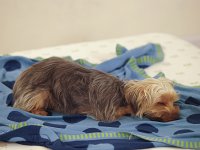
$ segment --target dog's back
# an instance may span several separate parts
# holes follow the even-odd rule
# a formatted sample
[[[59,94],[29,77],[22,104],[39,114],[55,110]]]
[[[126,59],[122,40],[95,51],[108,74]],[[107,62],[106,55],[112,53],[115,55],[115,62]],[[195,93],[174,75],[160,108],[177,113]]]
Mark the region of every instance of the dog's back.
[[[14,107],[16,107],[32,113],[43,115],[47,115],[46,109],[47,110],[49,109],[58,112],[70,114],[87,114],[95,116],[96,115],[100,117],[96,119],[104,120],[107,117],[111,116],[115,110],[117,106],[124,105],[121,102],[124,96],[123,94],[123,82],[112,76],[98,71],[84,68],[78,64],[58,58],[50,58],[34,65],[29,68],[22,73],[16,81],[13,89],[15,102],[14,103]]]
[[[34,110],[45,109],[56,109],[55,111],[63,112],[65,111],[70,113],[72,105],[77,105],[73,101],[67,102],[68,101],[74,98],[70,95],[79,95],[84,96],[84,94],[79,92],[83,91],[87,92],[87,87],[84,85],[89,85],[84,82],[88,82],[90,71],[84,68],[73,62],[68,61],[58,58],[50,58],[34,65],[29,68],[22,73],[17,79],[14,86],[13,90],[14,98],[14,107],[20,108],[30,112]],[[77,93],[72,94],[71,92],[77,92],[76,88],[84,88],[84,90],[79,89],[80,91]],[[56,107],[52,106],[56,104]],[[37,113],[36,111],[32,113]],[[45,115],[44,113],[40,115]],[[62,109],[65,108],[65,110]]]

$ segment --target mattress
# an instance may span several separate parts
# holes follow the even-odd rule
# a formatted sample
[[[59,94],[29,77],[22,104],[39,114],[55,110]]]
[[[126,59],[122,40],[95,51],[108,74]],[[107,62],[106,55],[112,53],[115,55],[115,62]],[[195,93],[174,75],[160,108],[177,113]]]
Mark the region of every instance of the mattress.
[[[152,77],[160,72],[164,73],[166,77],[176,82],[184,85],[193,86],[200,86],[200,69],[198,69],[200,64],[200,49],[190,43],[183,40],[175,36],[167,34],[154,33],[147,34],[127,37],[115,39],[110,39],[106,40],[77,43],[46,48],[36,49],[31,50],[27,51],[23,51],[15,52],[8,55],[17,56],[15,55],[23,56],[31,58],[36,58],[40,57],[43,58],[47,58],[53,56],[63,57],[66,56],[70,56],[74,59],[82,58],[87,60],[93,63],[99,63],[112,58],[116,56],[115,52],[116,44],[120,44],[124,46],[129,49],[132,49],[144,45],[148,43],[155,43],[160,44],[163,50],[164,54],[164,60],[161,62],[154,65],[144,70]],[[26,146],[13,143],[4,143],[0,143],[0,148],[9,149],[32,149],[36,150],[43,149],[48,149],[43,147],[37,146]],[[165,149],[176,149],[174,148],[162,148]]]

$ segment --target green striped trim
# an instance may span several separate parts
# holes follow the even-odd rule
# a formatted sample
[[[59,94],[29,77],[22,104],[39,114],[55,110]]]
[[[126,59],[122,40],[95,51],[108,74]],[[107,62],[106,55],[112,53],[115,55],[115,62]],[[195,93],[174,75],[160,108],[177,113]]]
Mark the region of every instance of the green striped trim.
[[[113,138],[126,139],[132,139],[139,138],[129,133],[123,132],[117,132],[119,133],[111,132],[96,132],[94,133],[80,134],[76,135],[62,134],[59,135],[60,140],[64,142],[66,141],[79,140],[84,140],[99,139]]]
[[[160,44],[155,44],[156,49],[157,53],[157,59],[156,57],[157,61],[162,61],[164,58],[164,54],[162,48]]]
[[[117,133],[113,132],[94,132],[96,133],[80,134],[76,135],[62,134],[59,135],[60,140],[65,141],[73,140],[88,139],[96,139],[101,138],[99,139],[106,138],[120,138],[131,139],[136,138],[135,136],[129,133],[125,132],[119,132]],[[21,123],[12,124],[8,124],[8,126],[14,130],[27,126],[31,125],[40,126],[45,126],[42,124],[29,124],[26,122],[19,122]]]
[[[137,63],[138,65],[145,64],[150,64],[151,65],[156,63],[157,62],[153,57],[149,56],[145,56],[137,58]]]
[[[149,56],[145,56],[137,58],[137,63],[140,64],[149,63],[147,64],[152,64],[156,63],[156,61],[153,57]]]
[[[44,60],[44,58],[42,57],[37,57],[33,59],[40,61]]]
[[[31,125],[40,126],[45,126],[41,124],[29,124],[26,122],[19,122],[21,123],[12,124],[8,124],[9,127],[14,130],[17,129],[27,126]]]
[[[97,132],[99,133],[94,133],[82,134],[76,135],[60,134],[60,140],[64,142],[66,141],[79,140],[86,140],[99,139],[112,138],[129,139],[136,139],[138,137],[149,141],[160,142],[164,143],[178,147],[185,148],[191,148],[196,149],[200,148],[200,140],[199,142],[195,142],[179,140],[174,139],[170,138],[164,138],[154,137],[150,137],[139,135],[136,136],[129,133],[123,132],[114,133],[110,132]]]
[[[73,60],[71,56],[66,56],[62,57],[63,59],[68,60]],[[47,58],[39,57],[37,57],[33,59],[40,61],[41,61]],[[51,58],[50,56],[49,58]]]
[[[165,74],[163,72],[159,72],[156,76],[160,78],[161,77],[165,77]]]
[[[78,59],[74,61],[82,65],[88,65],[86,64],[93,66],[94,67],[98,64],[95,64],[91,63],[84,59]],[[72,57],[70,56],[66,56],[62,57],[63,59],[73,61]],[[41,61],[45,59],[41,57],[35,57],[37,58],[33,58],[39,61]]]
[[[82,65],[88,65],[86,64],[93,66],[93,67],[97,65],[95,64],[93,64],[84,59],[79,59],[74,61]]]
[[[118,56],[122,55],[123,51],[122,50],[123,48],[124,47],[119,44],[117,44],[116,47],[116,52],[117,56]]]
[[[146,74],[144,70],[138,67],[135,59],[134,58],[130,58],[128,62],[129,66],[130,64],[131,69],[133,69],[133,71],[137,73],[141,76],[145,78],[149,78],[150,76]]]
[[[157,63],[155,62],[159,62],[163,60],[164,58],[164,54],[160,45],[159,44],[155,44],[156,52],[157,57],[148,56],[144,56],[137,58],[137,61],[138,65],[143,64],[150,64],[151,65]]]
[[[145,140],[164,143],[178,147],[184,148],[199,149],[200,147],[200,141],[195,142],[189,141],[179,140],[171,138],[155,137],[151,137],[135,134],[134,135],[126,132],[96,132],[94,133],[88,133],[75,135],[63,134],[59,134],[59,139],[62,141],[82,140],[102,139],[110,138],[125,139],[134,139],[141,138]],[[26,122],[19,122],[21,123],[12,124],[8,124],[9,127],[15,130],[16,129],[31,125],[41,126],[45,126],[41,124],[29,124]]]
[[[71,56],[65,56],[61,58],[68,60],[73,60]]]
[[[160,142],[164,143],[178,147],[182,148],[186,148],[199,149],[200,147],[200,141],[195,142],[180,140],[170,138],[156,137],[149,137],[141,135],[135,135],[141,138],[149,141]]]

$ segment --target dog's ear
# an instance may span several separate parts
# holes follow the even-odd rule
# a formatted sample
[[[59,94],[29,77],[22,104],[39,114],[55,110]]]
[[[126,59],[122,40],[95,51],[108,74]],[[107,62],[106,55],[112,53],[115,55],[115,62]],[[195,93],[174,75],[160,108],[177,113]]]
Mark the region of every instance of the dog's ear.
[[[128,105],[130,105],[136,110],[138,109],[137,102],[136,104],[136,99],[133,93],[126,94],[125,92],[125,99]]]
[[[125,99],[126,103],[132,107],[134,113],[136,113],[138,110],[137,96],[134,91],[134,81],[128,81],[130,82],[126,82],[124,87],[124,91]]]

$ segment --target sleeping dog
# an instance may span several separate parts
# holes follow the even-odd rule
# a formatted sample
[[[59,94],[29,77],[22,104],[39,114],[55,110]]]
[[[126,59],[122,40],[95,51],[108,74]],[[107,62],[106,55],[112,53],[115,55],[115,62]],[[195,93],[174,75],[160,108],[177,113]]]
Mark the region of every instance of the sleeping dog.
[[[112,75],[92,69],[87,69],[74,62],[65,60],[60,58],[50,58],[33,65],[22,73],[17,79],[14,85],[14,107],[39,115],[48,115],[48,110],[68,114],[86,114],[95,117],[97,120],[110,122],[118,119],[122,116],[128,114],[135,116],[142,117],[144,116],[152,120],[163,121],[171,121],[177,119],[179,115],[179,107],[173,103],[178,100],[178,96],[173,87],[172,82],[164,78],[155,79],[151,78],[139,81],[134,80],[122,81]]]

